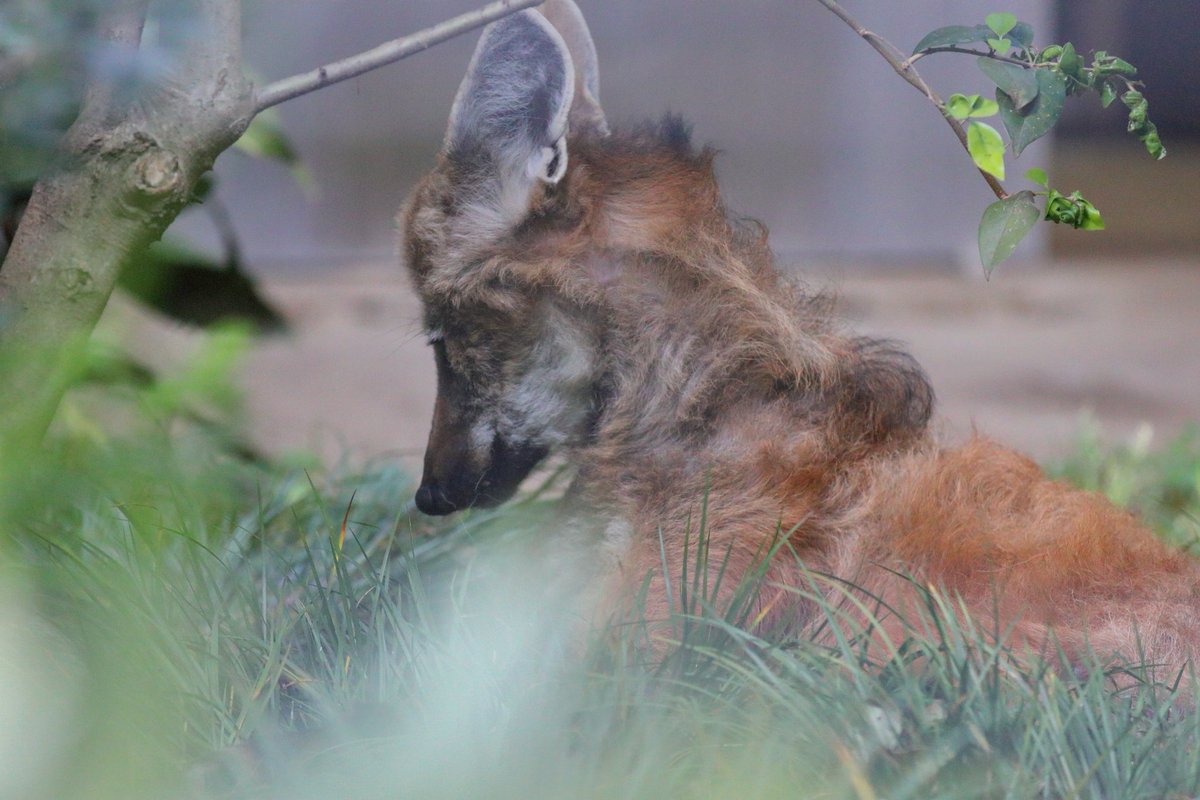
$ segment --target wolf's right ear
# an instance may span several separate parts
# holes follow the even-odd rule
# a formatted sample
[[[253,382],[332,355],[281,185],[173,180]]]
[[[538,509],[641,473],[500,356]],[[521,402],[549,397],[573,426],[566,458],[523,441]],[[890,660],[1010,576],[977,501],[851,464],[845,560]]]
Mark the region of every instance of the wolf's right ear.
[[[454,102],[443,148],[449,160],[487,171],[488,178],[499,181],[492,194],[502,205],[496,210],[509,219],[525,211],[524,206],[536,181],[556,184],[566,172],[566,134],[575,81],[574,69],[568,48],[559,33],[542,15],[527,9],[499,20],[485,29]]]
[[[575,70],[574,99],[569,113],[570,125],[575,132],[589,130],[602,135],[608,135],[609,129],[600,102],[598,59],[595,46],[583,14],[573,0],[546,0],[537,10],[547,18],[562,37],[570,53]]]

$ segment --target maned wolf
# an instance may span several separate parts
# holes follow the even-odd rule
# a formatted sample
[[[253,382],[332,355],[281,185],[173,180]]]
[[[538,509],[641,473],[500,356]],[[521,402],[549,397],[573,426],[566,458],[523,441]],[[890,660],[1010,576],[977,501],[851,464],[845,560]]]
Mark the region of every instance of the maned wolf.
[[[599,615],[620,612],[648,579],[647,617],[667,618],[703,501],[711,563],[729,588],[761,558],[781,530],[788,546],[771,560],[751,621],[804,631],[815,605],[793,587],[810,586],[810,571],[835,576],[890,604],[897,611],[876,629],[900,642],[902,613],[918,601],[907,576],[938,587],[1018,648],[1058,648],[1074,659],[1090,646],[1099,656],[1161,665],[1157,677],[1171,680],[1200,646],[1200,572],[1197,562],[1165,546],[1133,518],[1101,498],[1049,480],[1024,456],[977,437],[958,449],[941,449],[927,430],[934,396],[919,365],[891,344],[843,333],[822,299],[808,296],[776,274],[763,228],[730,220],[721,202],[708,150],[693,148],[686,128],[676,120],[628,131],[610,131],[600,104],[596,55],[587,27],[571,0],[552,0],[540,9],[510,16],[485,30],[455,100],[438,164],[416,189],[402,216],[407,264],[424,308],[424,326],[436,359],[438,393],[417,507],[428,515],[502,503],[550,451],[561,450],[578,471],[564,503],[588,538]]]

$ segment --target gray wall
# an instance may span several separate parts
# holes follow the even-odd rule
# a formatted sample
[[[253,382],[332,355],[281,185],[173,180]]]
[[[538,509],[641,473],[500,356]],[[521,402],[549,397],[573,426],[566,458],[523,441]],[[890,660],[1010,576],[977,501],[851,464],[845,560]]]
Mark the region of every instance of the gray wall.
[[[729,207],[768,223],[776,248],[787,258],[857,262],[973,262],[975,225],[991,196],[939,115],[864,43],[813,0],[580,0],[600,51],[603,100],[611,122],[633,122],[671,110],[693,120],[696,138],[723,151],[718,163]],[[222,196],[231,208],[253,267],[276,274],[334,269],[351,261],[387,259],[394,248],[394,214],[412,182],[433,161],[454,92],[477,37],[472,34],[369,75],[285,104],[280,113],[319,185],[319,196],[306,198],[281,168],[229,153],[218,162]],[[258,0],[249,11],[247,56],[264,77],[275,78],[314,67],[483,4],[477,0]],[[848,1],[847,6],[867,25],[906,50],[933,26],[977,22],[996,5],[989,0]],[[921,62],[922,70],[941,93],[986,91],[987,86],[968,57],[939,55]],[[1016,0],[1005,4],[1049,39],[1050,3]],[[1029,165],[1046,165],[1046,147],[1034,146],[1009,170],[1012,186]],[[193,214],[182,226],[191,237],[212,241],[203,220]],[[1036,239],[1021,250],[1028,258],[1042,250]]]

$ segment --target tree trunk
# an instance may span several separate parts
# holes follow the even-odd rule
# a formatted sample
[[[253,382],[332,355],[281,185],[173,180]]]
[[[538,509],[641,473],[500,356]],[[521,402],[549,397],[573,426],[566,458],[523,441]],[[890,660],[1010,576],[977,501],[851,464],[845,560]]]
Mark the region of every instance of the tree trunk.
[[[89,87],[79,118],[65,137],[61,167],[38,183],[0,270],[0,458],[15,457],[41,440],[80,361],[79,357],[117,282],[122,265],[130,255],[158,240],[191,198],[201,176],[210,169],[217,156],[235,142],[262,108],[374,69],[538,3],[543,0],[503,0],[326,67],[270,85],[258,97],[241,71],[241,0],[178,0],[195,21],[191,42],[170,79],[130,102],[105,83]],[[114,0],[101,34],[121,48],[138,49],[149,0]]]
[[[210,169],[216,157],[240,136],[254,115],[254,92],[240,71],[240,3],[236,0],[196,0],[196,17],[203,24],[170,80],[119,108],[109,86],[91,86],[78,120],[67,134],[60,167],[38,183],[0,272],[0,368],[0,456],[40,440],[69,382],[71,370],[114,289],[122,265],[129,255],[157,240],[191,198],[200,177]],[[117,7],[106,37],[132,49],[138,47],[146,0],[133,0]]]

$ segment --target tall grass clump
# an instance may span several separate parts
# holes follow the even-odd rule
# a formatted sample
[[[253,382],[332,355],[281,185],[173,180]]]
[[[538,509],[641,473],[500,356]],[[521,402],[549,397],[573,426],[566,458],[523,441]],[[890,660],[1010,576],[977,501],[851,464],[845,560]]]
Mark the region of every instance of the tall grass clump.
[[[225,334],[180,373],[137,381],[97,381],[96,353],[78,370],[81,383],[45,445],[0,454],[0,799],[72,798],[765,798],[1186,797],[1200,792],[1200,724],[1173,687],[1142,684],[1114,691],[1103,670],[1067,680],[1054,663],[1024,664],[958,612],[957,599],[913,582],[918,608],[893,642],[869,635],[885,608],[857,590],[816,573],[792,591],[806,596],[825,623],[811,636],[747,630],[748,614],[763,577],[754,573],[728,592],[702,582],[723,554],[708,551],[700,497],[689,576],[672,585],[674,620],[648,620],[638,611],[590,633],[578,607],[580,586],[554,557],[554,543],[570,536],[554,505],[559,476],[505,509],[431,521],[413,512],[409,479],[389,463],[332,471],[267,463],[237,441],[227,377],[242,339]],[[1161,496],[1168,479],[1140,461],[1134,489],[1126,501],[1135,506]],[[1085,456],[1070,474],[1080,480],[1129,461],[1121,453]]]

